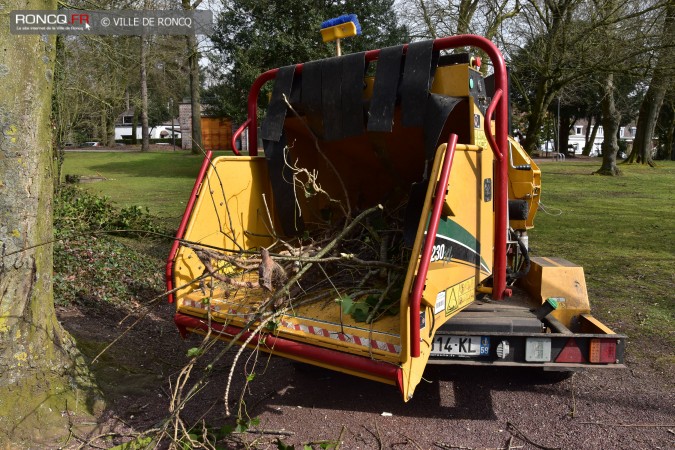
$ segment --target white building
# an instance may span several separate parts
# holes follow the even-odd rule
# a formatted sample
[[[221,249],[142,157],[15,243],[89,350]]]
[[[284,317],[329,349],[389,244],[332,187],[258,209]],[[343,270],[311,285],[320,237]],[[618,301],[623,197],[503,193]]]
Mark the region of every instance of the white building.
[[[120,115],[115,125],[115,140],[127,139],[131,137],[133,129],[133,108],[130,108]],[[149,127],[149,138],[152,139],[171,138],[171,131],[172,127],[171,122],[169,122],[153,127]],[[181,138],[181,132],[178,120],[174,120],[175,139]],[[139,123],[136,128],[136,135],[138,140],[140,141],[142,136],[142,127]]]
[[[573,152],[577,155],[581,155],[585,146],[586,138],[586,133],[588,125],[587,120],[579,120],[573,125],[569,135],[568,143],[569,153]],[[632,123],[626,126],[620,127],[619,132],[619,140],[624,140],[632,144],[636,134],[636,126]],[[604,131],[601,125],[598,128],[593,144],[590,156],[599,156],[601,153],[601,146],[604,139]],[[555,148],[555,144],[552,139],[541,146],[541,152],[553,152]]]

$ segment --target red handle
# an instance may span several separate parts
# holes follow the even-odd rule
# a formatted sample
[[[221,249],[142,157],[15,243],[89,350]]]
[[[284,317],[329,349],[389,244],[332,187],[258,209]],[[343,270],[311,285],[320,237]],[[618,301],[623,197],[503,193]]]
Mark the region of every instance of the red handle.
[[[411,357],[420,357],[420,305],[428,271],[432,252],[443,206],[447,194],[448,182],[458,138],[457,134],[451,134],[446,148],[444,160],[438,183],[435,190],[432,211],[422,252],[419,266],[417,274],[413,284],[412,293],[410,301],[410,325]]]

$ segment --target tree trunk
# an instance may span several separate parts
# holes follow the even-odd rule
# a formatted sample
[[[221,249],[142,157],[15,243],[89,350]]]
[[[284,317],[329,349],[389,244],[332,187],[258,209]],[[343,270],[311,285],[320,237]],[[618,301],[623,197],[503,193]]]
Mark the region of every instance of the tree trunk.
[[[196,36],[187,35],[187,48],[189,55],[189,70],[191,101],[192,131],[192,153],[197,154],[201,152],[202,148],[201,115],[200,92],[199,53],[198,54]]]
[[[107,114],[106,106],[104,104],[101,109],[100,124],[100,129],[98,135],[97,133],[97,138],[101,145],[106,145],[107,143]]]
[[[662,47],[659,52],[656,62],[652,79],[641,105],[637,123],[637,130],[632,151],[628,162],[636,162],[653,166],[652,155],[652,143],[654,131],[661,107],[672,78],[671,74],[673,58],[672,54],[673,50],[671,46],[675,40],[675,3],[671,2],[667,6],[663,29],[661,43]]]
[[[108,117],[107,130],[107,145],[110,147],[114,147],[116,146],[115,135],[115,125],[116,117],[112,114],[111,113]]]
[[[541,80],[538,85],[537,93],[528,118],[528,124],[525,141],[523,145],[524,149],[530,154],[535,151],[540,140],[542,130],[547,109],[556,93],[551,93],[547,81]]]
[[[134,110],[132,122],[131,138],[131,142],[134,146],[138,143],[137,132],[138,123],[139,119],[138,108],[137,106],[134,106]]]
[[[595,140],[601,119],[602,118],[596,117],[588,117],[588,124],[586,130],[585,145],[582,154],[585,156],[589,156],[594,146]],[[592,128],[591,123],[593,123]]]
[[[42,448],[56,436],[67,436],[69,419],[63,411],[83,413],[94,404],[88,376],[81,370],[81,360],[72,340],[56,321],[52,289],[52,244],[37,245],[52,240],[52,195],[51,124],[50,120],[55,49],[55,36],[13,35],[9,32],[8,13],[0,21],[0,93],[0,243],[0,445],[9,448],[25,447]],[[36,10],[55,10],[56,0],[40,0],[30,4]],[[5,10],[26,9],[26,2],[10,0]]]
[[[147,47],[145,36],[141,36],[140,55],[141,62],[140,65],[141,99],[141,112],[142,134],[142,144],[141,151],[145,152],[149,150],[150,141],[149,140],[148,111],[147,71],[146,64],[147,55],[146,57]]]
[[[558,118],[559,128],[558,133],[559,151],[565,154],[568,154],[569,139],[571,128],[575,122],[574,117],[564,115]],[[572,150],[572,156],[574,156],[574,150]]]
[[[618,145],[617,135],[620,123],[621,115],[617,109],[615,104],[614,93],[615,91],[613,78],[613,73],[609,73],[604,88],[604,96],[601,103],[603,116],[602,121],[604,137],[602,145],[602,155],[603,159],[601,168],[596,173],[609,176],[620,175],[620,171],[616,164],[617,153],[619,148]]]

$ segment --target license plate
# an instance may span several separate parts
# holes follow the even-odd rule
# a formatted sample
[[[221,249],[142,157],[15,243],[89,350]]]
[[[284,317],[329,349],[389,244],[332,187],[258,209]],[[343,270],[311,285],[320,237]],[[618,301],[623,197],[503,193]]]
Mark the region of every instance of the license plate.
[[[453,356],[464,357],[485,356],[489,355],[489,337],[483,336],[458,336],[440,335],[435,337],[433,343],[431,351],[431,355],[440,356]]]

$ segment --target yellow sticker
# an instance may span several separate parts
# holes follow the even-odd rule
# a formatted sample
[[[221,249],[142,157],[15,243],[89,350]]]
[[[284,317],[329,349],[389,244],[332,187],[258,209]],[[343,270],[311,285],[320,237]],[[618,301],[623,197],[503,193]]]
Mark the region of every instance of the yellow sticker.
[[[452,312],[472,302],[475,297],[475,278],[471,277],[451,287],[446,290],[446,307],[445,311],[446,317],[452,314]]]

